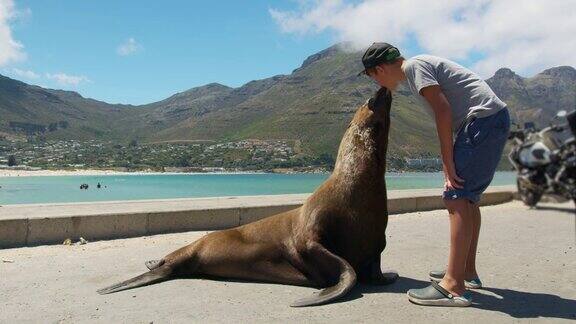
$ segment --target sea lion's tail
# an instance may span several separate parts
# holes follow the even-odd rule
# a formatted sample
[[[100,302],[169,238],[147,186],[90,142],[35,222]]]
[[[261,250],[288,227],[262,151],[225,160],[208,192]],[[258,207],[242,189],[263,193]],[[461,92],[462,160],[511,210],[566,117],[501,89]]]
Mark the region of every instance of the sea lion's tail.
[[[102,295],[116,292],[120,291],[144,286],[153,284],[167,280],[171,277],[172,272],[172,268],[167,265],[163,265],[150,271],[143,274],[127,280],[105,288],[98,290],[97,292]]]

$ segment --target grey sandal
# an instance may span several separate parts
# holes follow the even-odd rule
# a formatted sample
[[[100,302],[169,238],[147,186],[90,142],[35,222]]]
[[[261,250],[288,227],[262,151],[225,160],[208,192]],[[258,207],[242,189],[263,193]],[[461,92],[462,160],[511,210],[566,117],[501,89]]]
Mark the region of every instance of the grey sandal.
[[[471,289],[478,289],[482,288],[482,283],[480,279],[478,278],[473,278],[475,279],[465,280],[465,287]],[[429,277],[432,281],[439,282],[442,280],[446,273],[445,269],[442,271],[432,271],[429,273]]]
[[[442,287],[436,282],[432,281],[430,286],[420,289],[410,289],[407,293],[409,301],[418,305],[431,306],[461,307],[466,307],[472,305],[472,299],[469,292],[467,291],[461,296],[455,296]]]

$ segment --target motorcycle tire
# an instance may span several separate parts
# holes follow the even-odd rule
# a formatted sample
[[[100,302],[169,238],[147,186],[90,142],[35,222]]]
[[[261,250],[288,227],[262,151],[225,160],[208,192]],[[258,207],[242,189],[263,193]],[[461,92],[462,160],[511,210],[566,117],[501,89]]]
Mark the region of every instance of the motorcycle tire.
[[[520,197],[524,204],[530,207],[533,207],[537,205],[537,204],[540,200],[542,196],[542,193],[537,191],[531,190],[523,186],[521,182],[517,178],[517,186]]]

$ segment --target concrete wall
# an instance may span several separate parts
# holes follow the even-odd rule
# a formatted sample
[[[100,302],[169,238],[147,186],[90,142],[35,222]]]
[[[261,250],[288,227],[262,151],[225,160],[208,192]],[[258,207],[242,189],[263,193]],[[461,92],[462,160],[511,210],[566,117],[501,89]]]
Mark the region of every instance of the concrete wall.
[[[260,196],[184,199],[90,203],[31,205],[9,205],[0,207],[0,248],[5,248],[46,244],[61,244],[67,237],[75,241],[82,237],[90,241],[157,234],[198,230],[213,230],[230,228],[245,224],[282,212],[300,207],[309,194]],[[399,190],[388,192],[388,204],[389,214],[398,214],[410,212],[431,210],[445,208],[437,190]],[[513,199],[513,192],[511,187],[495,187],[489,189],[483,196],[481,205],[489,205],[503,203]]]

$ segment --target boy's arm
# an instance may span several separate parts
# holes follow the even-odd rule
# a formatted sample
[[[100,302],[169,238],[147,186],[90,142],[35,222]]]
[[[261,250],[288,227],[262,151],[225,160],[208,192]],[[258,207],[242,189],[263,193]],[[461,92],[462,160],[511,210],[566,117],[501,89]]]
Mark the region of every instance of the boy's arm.
[[[451,108],[448,101],[438,85],[434,85],[423,88],[420,92],[430,105],[434,111],[437,131],[440,142],[443,165],[446,183],[445,185],[448,189],[453,188],[462,188],[461,183],[465,181],[459,177],[456,172],[453,155],[452,121],[451,114]]]

